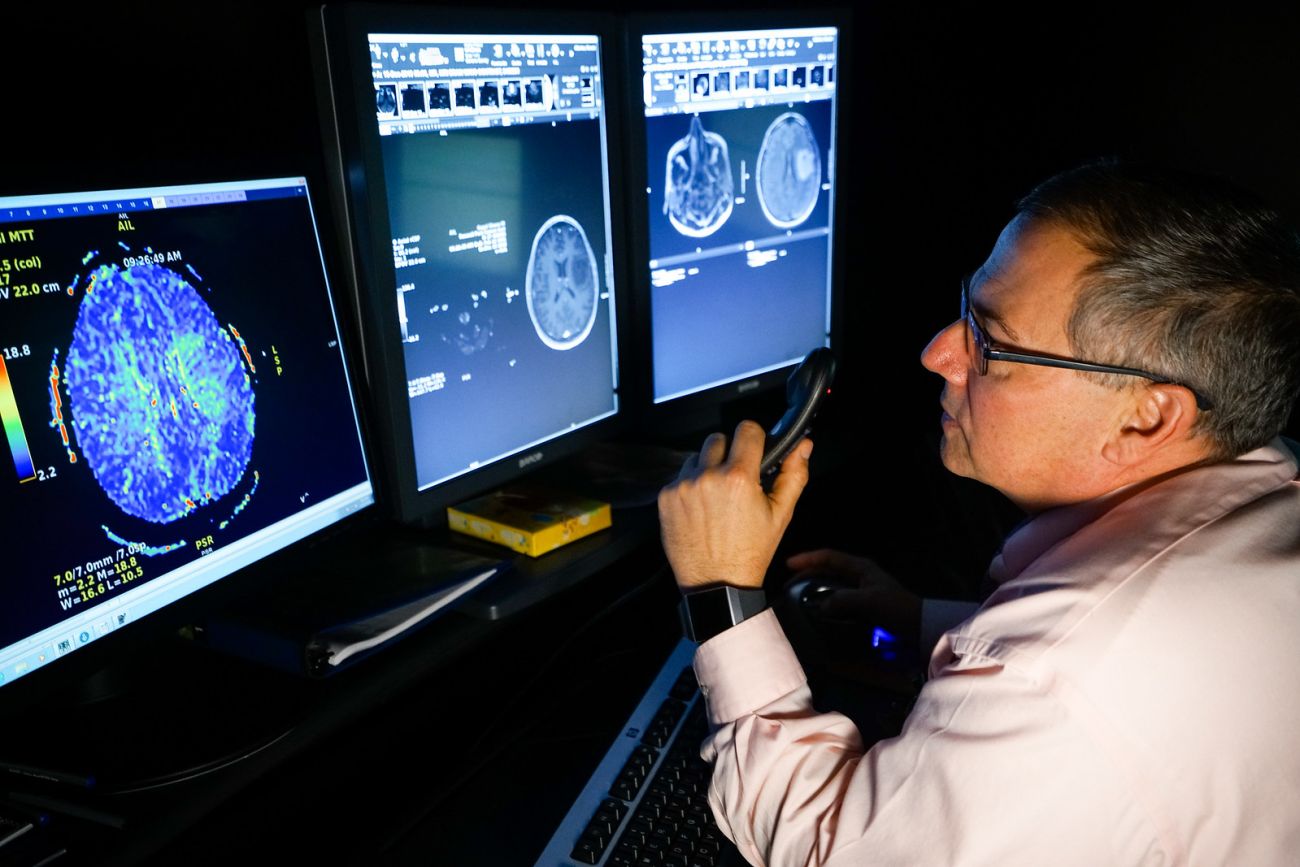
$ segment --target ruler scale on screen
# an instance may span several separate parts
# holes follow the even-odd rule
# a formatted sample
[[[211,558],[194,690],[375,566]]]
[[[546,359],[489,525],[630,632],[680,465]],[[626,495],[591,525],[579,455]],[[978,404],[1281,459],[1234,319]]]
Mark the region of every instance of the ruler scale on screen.
[[[12,453],[20,482],[27,482],[35,479],[35,470],[6,366],[2,357],[0,357],[0,420],[3,424],[6,438]]]

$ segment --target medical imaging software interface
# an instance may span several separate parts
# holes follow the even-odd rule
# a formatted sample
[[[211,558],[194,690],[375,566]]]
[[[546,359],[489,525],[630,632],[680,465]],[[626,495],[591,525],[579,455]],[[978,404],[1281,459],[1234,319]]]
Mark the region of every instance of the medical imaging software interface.
[[[396,280],[395,298],[404,355],[418,487],[422,490],[611,415],[617,411],[614,299],[610,245],[609,186],[598,39],[594,36],[370,34],[369,39]]]
[[[8,570],[0,598],[0,684],[7,683],[374,502],[305,180],[291,179],[0,199],[0,412],[8,453],[0,458],[0,502]]]
[[[649,214],[648,218],[655,402],[661,402],[788,365],[829,342],[837,32],[833,27],[642,36]]]

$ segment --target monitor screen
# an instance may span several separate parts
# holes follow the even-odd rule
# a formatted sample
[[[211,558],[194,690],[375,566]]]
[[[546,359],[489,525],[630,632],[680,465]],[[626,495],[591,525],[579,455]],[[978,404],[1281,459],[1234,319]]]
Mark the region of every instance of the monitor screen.
[[[391,244],[383,291],[395,315],[383,339],[400,344],[413,459],[413,487],[421,492],[514,456],[526,456],[547,442],[616,414],[618,406],[610,183],[599,38],[595,35],[367,32],[374,112]]]
[[[0,594],[0,683],[9,682],[161,608],[370,504],[374,499],[305,179],[286,179],[0,199],[0,411],[8,453],[0,464],[0,492],[9,571]]]
[[[811,349],[828,345],[831,325],[837,29],[831,26],[778,29],[646,34],[641,37],[647,178],[649,280],[654,403],[661,403],[798,363]]]

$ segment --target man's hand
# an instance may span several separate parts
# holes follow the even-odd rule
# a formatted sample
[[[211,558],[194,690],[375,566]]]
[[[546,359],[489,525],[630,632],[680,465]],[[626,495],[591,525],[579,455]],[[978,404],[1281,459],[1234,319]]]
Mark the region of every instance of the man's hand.
[[[870,559],[828,549],[795,554],[787,559],[786,564],[794,574],[788,583],[814,577],[832,577],[846,587],[829,595],[818,607],[818,614],[823,620],[852,622],[867,626],[882,626],[912,647],[919,641],[922,600]]]
[[[766,435],[756,422],[746,421],[737,426],[729,454],[725,436],[717,432],[706,439],[699,455],[688,458],[677,480],[661,491],[658,500],[663,546],[680,588],[684,589],[723,583],[741,587],[761,588],[768,565],[791,518],[796,503],[808,480],[808,462],[813,443],[805,439],[787,456],[770,494],[763,491],[758,474]]]

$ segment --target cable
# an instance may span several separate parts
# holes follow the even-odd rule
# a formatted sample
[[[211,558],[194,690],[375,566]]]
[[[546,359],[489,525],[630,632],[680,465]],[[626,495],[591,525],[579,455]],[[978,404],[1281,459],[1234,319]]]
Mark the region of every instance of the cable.
[[[291,727],[258,743],[254,746],[240,749],[226,755],[203,764],[153,777],[132,781],[100,790],[107,795],[129,795],[164,788],[197,779],[235,765],[252,757],[273,746],[291,735],[298,727]]]

